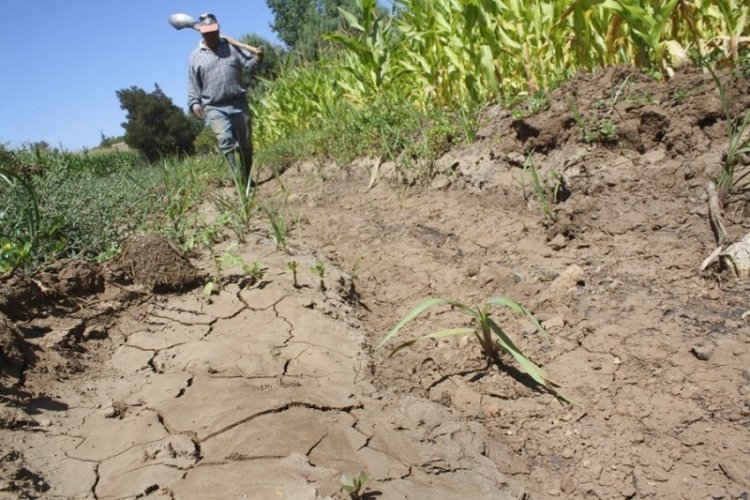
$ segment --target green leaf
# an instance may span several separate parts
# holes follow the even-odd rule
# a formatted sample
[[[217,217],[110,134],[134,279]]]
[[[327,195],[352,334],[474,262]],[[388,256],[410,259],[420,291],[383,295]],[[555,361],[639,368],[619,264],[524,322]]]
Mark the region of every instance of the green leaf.
[[[454,336],[464,335],[475,332],[475,328],[462,327],[464,328],[458,328],[446,329],[435,332],[404,342],[392,350],[388,357],[392,357],[399,352],[411,346],[417,342],[429,338],[436,339]]]
[[[456,328],[445,329],[430,333],[423,336],[420,338],[431,338],[436,339],[473,333],[475,330],[474,328],[466,327],[462,327]]]
[[[358,478],[358,482],[360,486],[364,486],[367,481],[368,478],[366,473],[363,469],[363,471],[361,471],[359,476]]]
[[[524,371],[541,386],[548,387],[547,378],[543,370],[528,359],[498,325],[490,318],[488,318],[488,323],[493,332],[499,337],[501,346],[519,363]]]
[[[488,304],[502,306],[524,315],[530,320],[537,331],[545,337],[550,342],[551,338],[537,318],[526,308],[512,299],[504,296],[491,297],[487,302]]]
[[[359,22],[356,16],[349,12],[339,7],[339,12],[345,19],[350,26],[351,27],[359,31],[365,31],[365,29]]]
[[[410,311],[406,315],[402,320],[397,323],[379,343],[376,347],[376,350],[380,348],[399,332],[407,323],[415,318],[425,311],[435,306],[447,304],[454,302],[452,299],[444,298],[428,298]]]

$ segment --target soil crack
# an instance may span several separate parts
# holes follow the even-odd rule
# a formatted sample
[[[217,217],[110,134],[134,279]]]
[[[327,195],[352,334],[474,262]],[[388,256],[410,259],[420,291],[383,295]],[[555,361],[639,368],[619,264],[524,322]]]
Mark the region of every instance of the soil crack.
[[[281,413],[292,408],[305,408],[325,412],[337,412],[348,413],[356,409],[363,409],[363,404],[358,404],[339,408],[302,402],[291,402],[278,407],[273,408],[256,413],[233,423],[204,437],[202,442],[205,442],[232,429],[265,415]]]

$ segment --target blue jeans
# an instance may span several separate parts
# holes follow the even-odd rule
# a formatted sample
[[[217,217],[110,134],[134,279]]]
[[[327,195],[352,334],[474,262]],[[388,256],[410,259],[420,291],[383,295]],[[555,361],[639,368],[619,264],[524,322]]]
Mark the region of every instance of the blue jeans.
[[[252,127],[250,111],[246,99],[243,98],[217,106],[209,105],[204,106],[206,120],[216,136],[219,149],[227,159],[234,176],[247,187],[250,177],[253,153],[252,144]],[[240,156],[238,164],[236,156],[237,152]]]

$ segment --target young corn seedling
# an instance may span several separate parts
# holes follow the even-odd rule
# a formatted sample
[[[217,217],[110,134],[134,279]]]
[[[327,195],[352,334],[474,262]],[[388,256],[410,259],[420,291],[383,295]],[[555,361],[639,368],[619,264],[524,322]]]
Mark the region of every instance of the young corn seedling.
[[[558,198],[562,184],[562,178],[560,174],[552,174],[550,180],[553,185],[550,187],[547,182],[543,182],[535,165],[529,153],[524,163],[524,171],[530,175],[535,196],[540,205],[546,219],[550,224],[554,224],[557,220],[556,214],[552,208],[553,204],[559,202]]]
[[[219,290],[221,290],[223,286],[222,279],[222,271],[225,269],[243,264],[243,259],[234,251],[238,244],[234,243],[227,247],[221,255],[212,255],[213,269],[213,275],[205,286],[203,291],[206,296],[210,296]]]
[[[349,494],[352,500],[359,500],[364,490],[367,479],[366,471],[361,471],[358,476],[351,476],[347,474],[343,474],[340,479],[342,486]]]
[[[548,391],[563,400],[572,403],[570,399],[558,392],[555,387],[559,385],[552,381],[541,368],[532,362],[516,345],[505,332],[489,315],[492,306],[501,306],[523,315],[531,322],[540,334],[549,339],[541,323],[526,308],[509,298],[501,296],[489,298],[481,308],[472,308],[450,298],[432,298],[426,299],[406,314],[404,318],[396,324],[380,342],[375,349],[379,349],[396,336],[405,325],[427,310],[437,306],[449,305],[472,318],[473,327],[450,328],[440,330],[414,338],[402,343],[393,349],[391,356],[406,348],[410,347],[421,340],[428,339],[438,339],[469,334],[473,334],[479,343],[483,353],[487,360],[498,365],[502,364],[500,357],[500,351],[509,354],[532,379],[541,388]]]
[[[300,288],[297,279],[298,264],[295,260],[290,260],[287,264],[287,270],[292,274],[293,280],[293,284],[294,288]]]
[[[319,288],[322,293],[326,291],[324,280],[325,272],[325,265],[322,261],[317,259],[315,265],[310,268],[311,272],[319,277]]]
[[[244,264],[242,265],[243,270],[249,277],[251,286],[261,281],[264,277],[265,273],[260,262],[256,260],[252,265]]]
[[[288,252],[287,239],[288,241],[288,227],[284,215],[274,210],[270,209],[266,206],[260,203],[256,204],[264,214],[268,217],[271,230],[271,237],[276,245],[277,248],[285,252]]]
[[[750,111],[743,116],[737,116],[730,110],[729,103],[725,88],[711,64],[702,59],[698,60],[710,73],[719,91],[728,131],[728,146],[722,157],[722,170],[718,178],[715,182],[718,190],[718,198],[722,208],[726,207],[728,196],[733,189],[737,190],[741,181],[749,174],[750,169],[735,178],[735,171],[744,155],[750,154],[750,138],[748,134],[750,127]]]

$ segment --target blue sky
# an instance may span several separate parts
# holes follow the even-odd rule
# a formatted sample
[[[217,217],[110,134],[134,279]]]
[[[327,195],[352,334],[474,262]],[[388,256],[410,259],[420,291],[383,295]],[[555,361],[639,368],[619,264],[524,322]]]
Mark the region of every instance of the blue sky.
[[[3,71],[0,81],[0,143],[18,147],[25,143],[44,140],[52,146],[72,150],[95,147],[100,143],[101,135],[118,136],[125,133],[120,124],[125,121],[125,112],[121,110],[115,91],[135,85],[151,93],[155,83],[180,107],[186,108],[187,58],[200,39],[200,33],[190,29],[176,30],[166,21],[171,13],[184,12],[196,18],[203,12],[212,12],[217,16],[223,33],[238,38],[253,32],[275,43],[280,43],[270,27],[273,18],[265,0],[225,0],[219,1],[163,0],[3,0],[5,18],[0,55]]]

